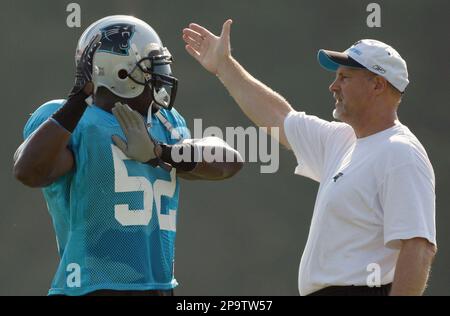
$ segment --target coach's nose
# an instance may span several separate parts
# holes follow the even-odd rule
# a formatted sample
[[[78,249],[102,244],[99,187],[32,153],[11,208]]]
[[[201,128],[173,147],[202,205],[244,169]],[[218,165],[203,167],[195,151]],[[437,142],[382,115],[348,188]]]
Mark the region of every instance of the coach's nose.
[[[329,89],[330,92],[333,93],[338,91],[339,89],[338,81],[338,77],[336,77],[334,81],[330,84]]]

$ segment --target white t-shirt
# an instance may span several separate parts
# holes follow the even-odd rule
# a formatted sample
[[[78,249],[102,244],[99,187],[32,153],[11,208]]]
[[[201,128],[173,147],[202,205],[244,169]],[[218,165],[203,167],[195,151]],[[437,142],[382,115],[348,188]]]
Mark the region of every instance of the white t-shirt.
[[[291,111],[284,121],[285,133],[298,162],[295,173],[312,179],[320,183],[307,242],[301,261],[299,271],[299,291],[301,295],[306,295],[328,286],[337,285],[368,285],[367,280],[379,267],[381,284],[392,283],[401,240],[417,237],[423,237],[436,245],[435,218],[435,182],[434,171],[424,148],[407,127],[398,122],[392,127],[367,137],[357,139],[351,126],[344,123],[329,122],[301,112]]]

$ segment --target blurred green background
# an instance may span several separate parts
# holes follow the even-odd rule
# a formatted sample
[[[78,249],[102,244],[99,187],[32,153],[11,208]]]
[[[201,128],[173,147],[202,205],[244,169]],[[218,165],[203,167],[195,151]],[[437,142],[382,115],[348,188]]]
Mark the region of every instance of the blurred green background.
[[[175,58],[174,72],[180,82],[176,105],[192,129],[194,118],[203,118],[203,126],[250,126],[251,122],[244,116],[218,80],[201,68],[185,51],[181,36],[182,28],[195,21],[218,33],[224,20],[232,17],[232,53],[251,73],[287,98],[296,109],[331,120],[334,102],[327,88],[334,75],[323,71],[316,61],[317,49],[324,48],[343,50],[360,38],[375,38],[390,44],[407,60],[411,81],[399,112],[400,120],[413,131],[426,148],[436,173],[438,253],[434,264],[427,295],[450,295],[450,233],[447,227],[449,222],[450,188],[449,107],[450,0],[420,0],[377,1],[381,6],[381,28],[369,28],[366,24],[366,6],[373,1],[342,0],[338,1],[259,0],[223,1],[177,0],[153,1],[77,1],[81,6],[81,28],[67,28],[66,23],[68,1],[28,1],[18,0],[1,2],[2,46],[1,52],[2,140],[1,152],[0,295],[46,295],[58,261],[54,232],[41,191],[23,186],[12,178],[12,155],[21,142],[22,129],[30,113],[44,101],[65,97],[73,82],[75,45],[84,28],[97,19],[111,14],[130,14],[147,21],[158,33]],[[280,169],[276,174],[259,174],[259,163],[247,163],[239,175],[224,182],[182,182],[177,230],[176,275],[180,285],[176,291],[177,295],[298,295],[297,282],[298,266],[306,240],[318,185],[310,180],[294,175],[295,157],[289,152],[281,148]]]

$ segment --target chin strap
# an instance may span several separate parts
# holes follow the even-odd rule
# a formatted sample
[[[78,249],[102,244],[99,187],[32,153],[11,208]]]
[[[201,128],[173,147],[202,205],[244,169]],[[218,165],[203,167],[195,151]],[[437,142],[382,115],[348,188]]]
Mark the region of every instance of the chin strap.
[[[159,109],[157,109],[157,110],[154,114],[163,125],[170,134],[172,139],[175,139],[177,143],[181,142],[183,138],[180,134],[166,118],[164,117]],[[153,102],[149,106],[147,116],[147,127],[149,131],[149,133],[152,126]]]
[[[171,136],[171,138],[176,140],[178,144],[178,142],[182,141],[182,137],[180,134],[173,126],[162,114],[159,110],[155,114],[156,116],[159,120],[165,127],[169,132]]]
[[[169,132],[172,138],[176,140],[177,144],[178,143],[182,141],[182,137],[169,121],[166,119],[158,109],[155,115],[158,119],[164,126]],[[158,165],[165,170],[169,172],[171,171],[172,167],[171,165],[165,162],[160,158],[156,158],[150,164],[154,166]],[[151,134],[150,128],[151,130],[152,126],[152,115],[153,101],[148,108],[147,119],[147,128],[150,134]],[[163,145],[162,143],[158,143],[159,146]]]

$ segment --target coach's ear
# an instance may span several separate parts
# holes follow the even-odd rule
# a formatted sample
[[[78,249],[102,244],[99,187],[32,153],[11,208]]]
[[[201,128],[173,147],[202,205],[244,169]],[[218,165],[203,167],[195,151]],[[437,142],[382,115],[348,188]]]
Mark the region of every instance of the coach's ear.
[[[375,95],[379,95],[383,93],[389,88],[389,84],[387,80],[384,78],[378,75],[375,75],[373,79],[374,85],[374,89]]]

